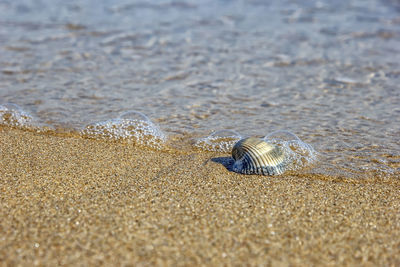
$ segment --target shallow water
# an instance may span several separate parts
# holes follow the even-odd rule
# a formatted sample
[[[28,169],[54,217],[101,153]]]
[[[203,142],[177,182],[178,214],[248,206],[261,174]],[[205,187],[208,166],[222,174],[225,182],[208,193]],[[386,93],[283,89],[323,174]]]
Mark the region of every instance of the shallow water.
[[[226,129],[234,130],[241,136],[256,135],[262,137],[276,130],[289,130],[318,151],[318,164],[308,171],[350,177],[376,176],[400,176],[400,2],[392,0],[320,1],[299,3],[295,1],[154,1],[78,1],[12,1],[2,0],[0,4],[0,103],[14,103],[34,118],[34,122],[25,120],[24,125],[47,125],[51,127],[64,127],[81,131],[88,125],[114,121],[125,112],[135,109],[145,114],[168,136],[206,137],[215,131]]]

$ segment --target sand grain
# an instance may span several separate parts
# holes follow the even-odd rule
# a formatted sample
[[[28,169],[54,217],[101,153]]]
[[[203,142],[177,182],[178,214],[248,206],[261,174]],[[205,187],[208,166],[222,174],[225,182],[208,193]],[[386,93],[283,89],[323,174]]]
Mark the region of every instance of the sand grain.
[[[209,159],[227,156],[216,153],[167,151],[154,151],[137,148],[130,144],[99,141],[87,139],[40,134],[2,127],[0,133],[0,260],[4,265],[59,264],[74,265],[167,264],[171,265],[270,264],[315,264],[322,265],[349,264],[400,265],[400,187],[398,181],[386,182],[349,182],[309,175],[284,176],[278,177],[246,176],[230,172],[222,165]]]

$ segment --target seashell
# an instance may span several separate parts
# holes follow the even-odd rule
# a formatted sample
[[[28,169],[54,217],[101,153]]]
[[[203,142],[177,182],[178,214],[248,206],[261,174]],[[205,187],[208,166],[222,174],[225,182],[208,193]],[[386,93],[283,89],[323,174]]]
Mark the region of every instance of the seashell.
[[[244,174],[274,175],[282,174],[285,170],[287,165],[286,157],[283,149],[279,146],[268,143],[261,139],[254,137],[250,137],[238,141],[234,146],[232,150],[232,156],[235,161],[233,167],[233,171]]]

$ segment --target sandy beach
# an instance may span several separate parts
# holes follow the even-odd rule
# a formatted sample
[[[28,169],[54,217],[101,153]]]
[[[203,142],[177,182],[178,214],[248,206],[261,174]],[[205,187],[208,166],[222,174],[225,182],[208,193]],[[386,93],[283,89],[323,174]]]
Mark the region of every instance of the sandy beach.
[[[135,147],[133,144],[86,139],[76,136],[37,133],[0,126],[0,261],[2,266],[61,265],[108,265],[169,265],[173,266],[268,265],[353,265],[400,266],[400,183],[398,178],[360,180],[319,176],[308,173],[272,177],[239,175],[226,169],[229,154],[173,149],[158,151]]]

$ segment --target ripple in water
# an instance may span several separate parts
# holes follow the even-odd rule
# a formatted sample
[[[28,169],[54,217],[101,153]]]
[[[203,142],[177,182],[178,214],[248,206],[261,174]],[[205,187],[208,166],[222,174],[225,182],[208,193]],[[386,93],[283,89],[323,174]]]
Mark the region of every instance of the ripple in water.
[[[298,137],[294,134],[285,130],[281,130],[270,133],[263,138],[266,142],[275,144],[283,148],[287,156],[287,161],[288,163],[287,170],[299,170],[311,164],[315,161],[317,157],[317,153],[311,145],[304,142]]]
[[[130,111],[120,115],[120,117],[87,125],[81,132],[84,137],[98,139],[121,140],[125,140],[132,141],[138,144],[158,149],[160,149],[166,140],[166,136],[147,116],[140,112],[136,111]]]
[[[232,149],[234,144],[242,138],[240,134],[233,130],[223,130],[212,133],[211,135],[210,135],[206,137],[198,139],[196,143],[195,144],[196,147],[209,151],[230,152]]]

